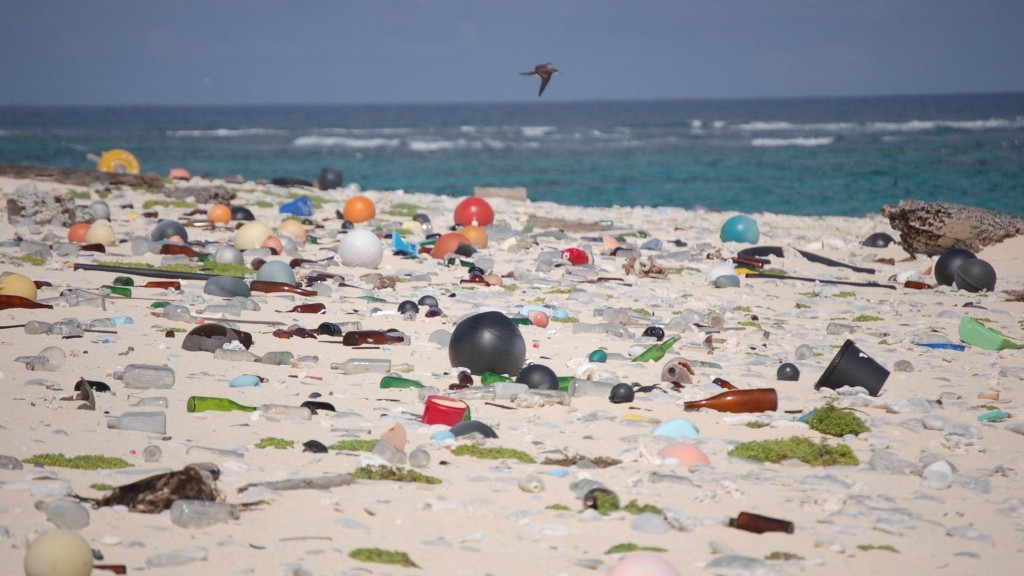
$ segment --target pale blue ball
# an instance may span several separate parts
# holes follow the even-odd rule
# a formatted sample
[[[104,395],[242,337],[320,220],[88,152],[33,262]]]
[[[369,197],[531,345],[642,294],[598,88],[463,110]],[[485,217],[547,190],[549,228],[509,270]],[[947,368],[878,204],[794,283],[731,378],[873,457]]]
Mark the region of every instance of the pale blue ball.
[[[759,230],[757,222],[748,216],[744,215],[737,215],[728,219],[722,226],[720,236],[721,240],[727,242],[737,242],[755,244],[759,241]]]
[[[258,269],[256,278],[257,280],[266,281],[281,282],[289,284],[295,284],[296,278],[293,270],[287,263],[275,260],[267,262]]]

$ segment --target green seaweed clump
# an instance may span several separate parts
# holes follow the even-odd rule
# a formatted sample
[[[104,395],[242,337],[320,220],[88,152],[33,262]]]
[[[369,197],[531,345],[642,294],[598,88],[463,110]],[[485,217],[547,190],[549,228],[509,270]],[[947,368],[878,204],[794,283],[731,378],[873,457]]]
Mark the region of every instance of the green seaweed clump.
[[[858,435],[871,430],[859,416],[850,411],[839,408],[832,404],[827,405],[814,410],[811,416],[806,421],[810,428],[824,434],[839,437],[849,434]]]
[[[506,459],[513,459],[525,463],[535,463],[534,459],[523,451],[508,448],[494,447],[483,447],[475,445],[465,444],[459,446],[452,450],[452,454],[458,456],[470,456],[483,459],[491,459],[495,460]]]
[[[594,490],[584,498],[584,504],[585,508],[592,508],[601,514],[605,515],[618,510],[621,508],[620,502],[618,496],[613,492],[606,490]]]
[[[24,460],[24,463],[36,465],[86,470],[109,469],[120,469],[133,467],[133,465],[121,458],[98,455],[82,455],[69,458],[62,453],[46,453],[33,456]]]
[[[651,504],[646,504],[640,505],[635,498],[621,508],[621,509],[631,514],[638,515],[644,513],[649,513],[662,514],[663,510],[659,507]]]
[[[426,475],[414,470],[400,468],[395,466],[377,465],[369,465],[358,468],[351,474],[353,478],[371,480],[385,480],[429,484],[439,484],[443,481],[438,478]]]
[[[295,442],[294,441],[275,437],[264,437],[254,446],[259,449],[271,448],[280,449],[289,449],[293,447]]]
[[[346,440],[341,440],[331,445],[327,446],[327,450],[348,451],[356,451],[371,452],[376,444],[377,440],[357,439],[348,439]]]
[[[645,546],[641,546],[634,543],[621,543],[613,546],[606,551],[605,554],[619,554],[638,551],[661,552],[667,552],[667,550],[659,547]]]
[[[94,483],[90,485],[90,488],[99,492],[103,492],[110,491],[114,489],[113,485],[105,483]]]
[[[570,507],[563,504],[556,503],[554,504],[548,505],[545,509],[560,511],[568,511],[572,509]]]
[[[349,553],[349,557],[358,561],[397,565],[409,568],[419,568],[419,566],[411,559],[407,553],[399,551],[387,550],[379,548],[356,548]]]
[[[899,553],[898,549],[891,545],[860,544],[856,547],[862,551],[883,550],[895,553]]]
[[[885,319],[878,316],[863,314],[857,316],[852,319],[853,322],[870,322],[881,321]]]
[[[730,450],[729,456],[767,462],[777,463],[790,459],[797,459],[812,466],[848,465],[854,466],[859,464],[859,460],[850,447],[845,445],[830,445],[822,439],[819,443],[800,436],[793,436],[786,439],[754,441],[742,443]]]
[[[781,561],[804,560],[805,558],[799,554],[781,551],[774,551],[765,556],[765,559],[771,561]]]

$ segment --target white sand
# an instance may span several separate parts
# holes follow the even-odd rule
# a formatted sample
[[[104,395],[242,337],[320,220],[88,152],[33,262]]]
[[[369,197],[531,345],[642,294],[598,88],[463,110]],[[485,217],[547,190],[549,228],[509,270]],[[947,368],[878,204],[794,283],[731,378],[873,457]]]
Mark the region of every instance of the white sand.
[[[299,404],[311,394],[364,418],[368,432],[353,436],[374,439],[400,420],[409,432],[409,449],[425,444],[433,461],[423,472],[444,480],[440,485],[365,483],[325,490],[264,491],[265,505],[243,512],[240,520],[196,530],[172,525],[168,513],[149,515],[114,508],[90,509],[91,522],[79,532],[111,563],[162,574],[291,574],[299,565],[310,573],[559,574],[603,573],[623,556],[604,554],[611,546],[629,542],[668,550],[662,554],[681,574],[703,573],[705,564],[728,553],[759,559],[776,550],[796,554],[803,560],[765,563],[784,574],[963,574],[1015,569],[1024,550],[1023,436],[1008,430],[1020,415],[1024,356],[1020,351],[940,350],[913,345],[932,331],[958,343],[957,326],[962,312],[1021,338],[1024,303],[1008,302],[1001,290],[1024,288],[1024,239],[1017,238],[981,252],[1000,274],[995,294],[835,286],[796,281],[745,279],[740,288],[716,289],[705,281],[709,253],[729,257],[745,246],[719,242],[718,229],[730,214],[647,208],[586,209],[494,198],[497,222],[520,231],[531,214],[589,222],[613,219],[612,234],[643,230],[667,243],[654,258],[671,269],[684,268],[665,279],[626,277],[622,258],[601,254],[602,245],[579,240],[599,233],[570,233],[566,240],[544,235],[527,251],[492,233],[491,245],[476,257],[492,257],[496,274],[518,271],[515,291],[458,284],[466,271],[427,257],[412,261],[387,254],[377,273],[428,275],[431,281],[404,281],[377,293],[387,304],[368,303],[357,288],[336,288],[330,297],[256,296],[262,311],[243,313],[242,320],[279,320],[312,328],[324,321],[361,321],[364,328],[398,328],[412,336],[412,345],[362,351],[311,340],[274,338],[268,325],[240,324],[254,336],[253,353],[281,350],[318,357],[316,364],[294,367],[236,363],[181,349],[184,333],[166,339],[167,327],[192,328],[150,315],[148,298],[110,300],[106,311],[89,307],[0,311],[0,325],[127,315],[135,321],[111,335],[89,333],[78,339],[26,334],[19,328],[0,330],[0,454],[22,459],[48,452],[121,456],[135,466],[122,472],[49,469],[0,470],[0,565],[18,574],[28,541],[53,526],[34,505],[50,479],[66,480],[78,495],[101,496],[92,483],[119,485],[198,461],[214,462],[223,470],[218,486],[230,503],[242,502],[237,487],[265,480],[350,473],[368,458],[356,453],[304,454],[301,443],[314,438],[328,445],[346,436],[333,430],[330,412],[308,421],[275,421],[239,412],[186,414],[186,399],[193,395],[229,397],[243,404]],[[705,335],[690,327],[669,355],[719,363],[722,371],[698,367],[699,382],[682,392],[639,394],[635,403],[614,405],[600,397],[575,397],[571,406],[508,410],[472,401],[472,415],[498,431],[488,445],[519,449],[540,460],[559,451],[624,459],[623,464],[598,470],[455,457],[429,436],[444,427],[422,427],[413,418],[422,411],[415,390],[380,390],[379,375],[342,375],[329,366],[350,357],[384,358],[416,365],[408,376],[444,389],[450,381],[448,352],[426,341],[435,329],[453,330],[455,319],[486,306],[515,314],[523,305],[543,303],[591,323],[595,307],[644,308],[666,323],[686,310],[724,312],[727,328],[713,353],[703,347]],[[859,409],[873,431],[845,441],[862,462],[856,467],[814,468],[797,463],[759,465],[726,456],[736,442],[801,435],[817,440],[822,435],[793,420],[833,396],[812,387],[846,337],[890,370],[898,359],[912,362],[914,372],[892,372],[880,396]],[[815,218],[757,214],[762,244],[800,248],[879,272],[871,275],[816,264],[794,255],[771,263],[790,275],[887,284],[917,271],[928,279],[930,259],[909,260],[899,247],[867,249],[858,243],[872,232],[891,231],[883,218]],[[571,324],[552,322],[546,329],[522,326],[529,358],[567,376],[593,349],[625,354],[633,341],[592,334],[574,335]],[[632,514],[581,514],[582,504],[568,488],[573,479],[597,478],[627,501],[655,505],[694,522],[692,532],[639,533]],[[781,402],[769,428],[747,428],[741,415],[682,411],[682,401],[707,396],[717,375],[743,388],[776,386]],[[583,283],[555,289],[520,279],[535,270],[538,254],[572,246],[591,247],[602,276],[624,277],[627,283]],[[110,254],[54,259],[41,267],[21,263],[17,247],[0,248],[0,268],[52,283],[38,298],[53,298],[65,287],[96,288],[113,280],[114,273],[72,271],[71,263],[116,259]],[[699,443],[712,465],[689,470],[660,463],[655,452],[668,441],[651,435],[658,421],[687,418],[701,430]],[[141,397],[167,396],[167,436],[107,429],[106,414],[120,415]],[[416,204],[443,232],[459,199],[372,191],[381,224],[406,220],[385,214],[397,202]],[[178,377],[172,390],[128,391],[111,374],[128,363],[168,364]],[[118,236],[147,235],[155,220],[132,217],[152,195],[124,189],[108,199]],[[410,321],[370,313],[425,294],[437,295],[446,317]],[[794,521],[795,534],[754,534],[727,527],[725,521],[744,510]],[[360,546],[406,551],[422,570],[358,562],[347,555]],[[79,402],[62,401],[80,377],[108,382],[115,394],[98,394],[96,412],[75,409]],[[602,366],[626,382],[657,383],[662,364],[614,361]],[[69,357],[58,372],[30,372],[14,358],[59,345]],[[207,560],[178,567],[146,569],[146,559],[158,553],[205,545]],[[776,382],[775,371],[804,342],[815,349],[798,382]],[[935,460],[947,460],[956,470],[951,488],[923,487],[919,468]],[[874,450],[890,450],[918,473],[883,473],[868,465]],[[66,229],[14,229],[3,215],[0,238],[65,239]],[[975,430],[977,438],[950,437],[920,425],[926,415]],[[254,207],[262,192],[241,192],[238,199],[272,227],[281,221],[275,209]],[[333,199],[315,215],[336,230],[335,212],[353,192],[319,193]],[[978,423],[981,404],[995,404],[1015,417],[999,424]],[[200,309],[203,281],[185,281],[184,295],[168,296]],[[327,315],[278,314],[305,300],[324,302]],[[258,388],[228,388],[228,380],[248,372],[269,379]],[[291,450],[255,449],[255,444],[269,435],[296,441]],[[233,233],[189,228],[190,240],[231,241]],[[519,490],[517,481],[532,473],[542,478],[546,489],[536,494]],[[831,321],[857,326],[852,336],[825,334]],[[325,267],[357,284],[365,269]],[[651,472],[687,477],[692,483],[650,482]],[[147,464],[141,454],[148,444],[162,448],[161,461]],[[309,259],[331,255],[327,248],[307,244],[300,252]],[[196,446],[240,451],[242,459],[194,450]],[[60,389],[24,385],[32,378],[52,379]],[[0,194],[9,194],[20,182],[0,178]],[[135,209],[117,207],[119,194],[134,202]],[[541,274],[559,282],[565,267]],[[183,210],[161,208],[162,217],[176,218]],[[159,297],[160,291],[136,289],[136,296]],[[749,325],[753,313],[769,337]],[[693,253],[692,261],[676,260],[671,253]],[[881,321],[855,322],[862,315],[881,317]],[[858,548],[891,545],[897,552]],[[977,397],[999,391],[998,402]],[[129,255],[127,244],[109,250]]]

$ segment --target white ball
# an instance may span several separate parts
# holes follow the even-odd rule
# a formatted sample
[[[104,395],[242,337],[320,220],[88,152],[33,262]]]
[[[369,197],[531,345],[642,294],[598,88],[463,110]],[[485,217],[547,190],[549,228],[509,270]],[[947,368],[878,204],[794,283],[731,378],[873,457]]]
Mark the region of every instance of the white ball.
[[[245,250],[259,248],[266,239],[273,234],[272,230],[265,224],[259,221],[253,221],[245,224],[236,231],[234,243],[237,250]]]
[[[355,229],[341,236],[338,252],[343,265],[353,267],[376,268],[383,259],[383,246],[379,238],[373,233],[364,229]]]
[[[24,567],[26,576],[88,576],[92,573],[93,557],[91,548],[87,541],[76,532],[64,529],[57,529],[42,534],[29,545],[25,556]]]

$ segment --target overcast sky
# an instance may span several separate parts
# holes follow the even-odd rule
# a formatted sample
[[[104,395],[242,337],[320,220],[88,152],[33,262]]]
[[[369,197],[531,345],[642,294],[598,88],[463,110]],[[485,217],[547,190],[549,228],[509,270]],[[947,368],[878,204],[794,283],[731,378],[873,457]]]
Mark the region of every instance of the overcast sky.
[[[560,70],[543,96],[544,100],[685,99],[1024,91],[1024,0],[426,0],[300,1],[232,0],[21,0],[5,3],[0,20],[0,104],[207,104],[536,101],[539,79],[517,74],[549,60]]]

